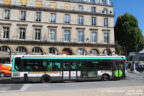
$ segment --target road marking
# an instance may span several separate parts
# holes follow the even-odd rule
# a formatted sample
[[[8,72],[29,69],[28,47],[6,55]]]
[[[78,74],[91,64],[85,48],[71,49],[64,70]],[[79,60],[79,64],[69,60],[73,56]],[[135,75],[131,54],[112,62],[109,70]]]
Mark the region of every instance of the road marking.
[[[20,90],[20,91],[24,91],[30,87],[32,85],[30,84],[24,84],[24,85]]]

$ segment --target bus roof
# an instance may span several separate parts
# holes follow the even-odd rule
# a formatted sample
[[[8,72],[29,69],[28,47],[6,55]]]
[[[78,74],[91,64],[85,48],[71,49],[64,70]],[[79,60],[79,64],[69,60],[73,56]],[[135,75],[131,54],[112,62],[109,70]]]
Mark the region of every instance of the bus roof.
[[[21,57],[23,59],[125,59],[125,56],[97,56],[91,55],[93,56],[89,55],[17,55],[13,56],[14,58],[19,57]]]

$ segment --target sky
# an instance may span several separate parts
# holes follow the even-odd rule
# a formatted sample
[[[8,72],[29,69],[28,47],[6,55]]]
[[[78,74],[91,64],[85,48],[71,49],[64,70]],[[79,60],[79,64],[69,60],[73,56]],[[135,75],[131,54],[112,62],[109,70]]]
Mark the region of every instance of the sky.
[[[142,31],[144,36],[144,0],[111,0],[111,1],[114,5],[114,10],[115,14],[114,21],[116,22],[118,16],[125,14],[127,11],[130,15],[131,14],[137,18],[139,25],[139,27]]]

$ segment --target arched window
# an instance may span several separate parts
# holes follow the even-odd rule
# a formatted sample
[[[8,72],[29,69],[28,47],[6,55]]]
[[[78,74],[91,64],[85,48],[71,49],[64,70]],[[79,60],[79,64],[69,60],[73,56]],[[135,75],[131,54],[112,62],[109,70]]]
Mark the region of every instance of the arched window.
[[[42,49],[38,47],[34,47],[32,50],[33,53],[36,53],[43,54],[43,53]]]
[[[58,54],[58,52],[56,48],[52,47],[50,48],[49,49],[49,53],[52,54]]]
[[[103,52],[104,55],[111,55],[111,51],[109,49],[105,49]]]
[[[15,50],[18,52],[27,52],[26,48],[22,46],[19,47]]]
[[[90,52],[90,54],[97,55],[100,53],[95,49],[92,49]]]
[[[9,52],[10,54],[11,51],[9,47],[5,46],[1,46],[0,49],[1,52]]]
[[[86,53],[84,48],[79,48],[78,50],[78,54],[83,55],[87,54]]]
[[[65,48],[62,50],[62,54],[71,55],[72,55],[72,50],[69,48]]]

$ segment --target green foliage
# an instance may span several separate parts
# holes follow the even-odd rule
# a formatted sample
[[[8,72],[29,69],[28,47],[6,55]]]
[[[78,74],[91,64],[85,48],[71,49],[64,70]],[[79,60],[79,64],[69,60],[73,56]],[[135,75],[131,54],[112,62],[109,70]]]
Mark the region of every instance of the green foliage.
[[[144,42],[144,38],[142,34],[142,32],[139,28],[138,25],[138,23],[137,19],[133,16],[127,13],[126,13],[123,15],[118,17],[117,21],[116,22],[115,29],[114,27],[115,33],[115,40],[119,42],[117,43],[122,46],[126,55],[130,52],[132,52],[139,51],[143,49]]]
[[[124,54],[123,47],[120,45],[116,45],[116,49],[115,47],[116,51],[116,54],[123,55]]]

